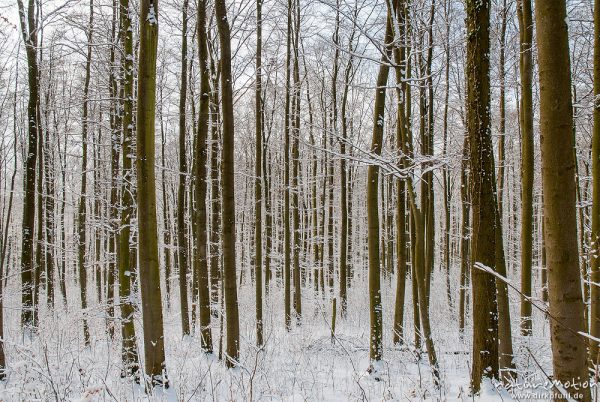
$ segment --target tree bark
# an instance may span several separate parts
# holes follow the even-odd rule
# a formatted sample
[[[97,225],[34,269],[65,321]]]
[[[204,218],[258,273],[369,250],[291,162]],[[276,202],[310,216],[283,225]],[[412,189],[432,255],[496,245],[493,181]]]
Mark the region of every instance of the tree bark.
[[[383,355],[382,334],[382,313],[380,275],[381,277],[380,254],[379,193],[379,168],[377,164],[373,163],[368,166],[367,175],[367,200],[368,244],[368,265],[370,318],[370,350],[371,370],[376,371]],[[381,155],[383,143],[386,90],[389,70],[389,61],[391,57],[390,44],[393,37],[391,15],[392,10],[387,9],[386,28],[384,40],[385,52],[382,56],[377,77],[373,121],[373,130],[371,148],[371,153],[377,156]]]
[[[595,284],[600,283],[600,166],[600,0],[595,0],[594,5],[594,121],[592,141],[592,171],[593,179],[592,202],[592,223],[590,263],[591,273],[591,281]],[[595,285],[591,287],[590,335],[600,339],[600,287]],[[590,342],[590,357],[596,366],[600,361],[598,342]]]
[[[207,208],[206,204],[207,182],[207,169],[206,165],[207,155],[207,141],[210,118],[210,75],[206,25],[206,0],[199,0],[198,5],[197,28],[199,52],[200,96],[199,114],[197,131],[198,135],[195,153],[195,192],[196,198],[195,202],[196,238],[196,260],[198,275],[201,344],[204,351],[211,354],[213,350],[212,342],[210,300],[209,277],[207,251]]]
[[[478,268],[477,263],[493,270],[496,266],[496,204],[494,172],[494,159],[490,126],[490,98],[489,59],[490,39],[489,41],[490,4],[489,0],[480,1],[470,0],[466,4],[467,18],[467,62],[466,69],[467,91],[467,127],[470,149],[470,188],[473,217],[472,251],[471,255],[473,294],[473,361],[471,375],[471,386],[474,393],[479,393],[482,377],[498,378],[499,367],[498,362],[498,311],[495,276]]]
[[[554,379],[560,381],[569,393],[581,395],[581,400],[587,401],[591,399],[589,387],[582,387],[581,383],[589,381],[586,360],[586,340],[577,333],[584,330],[584,320],[577,238],[574,144],[572,128],[573,122],[573,111],[571,97],[571,73],[569,55],[568,31],[566,21],[566,5],[564,0],[543,0],[537,2],[535,10],[537,33],[540,97],[540,118],[542,169],[542,182],[544,190],[544,233],[547,259],[550,313],[554,319],[550,321]]]
[[[215,7],[221,50],[221,79],[223,120],[222,145],[222,192],[223,196],[222,233],[224,264],[223,263],[224,292],[227,332],[227,358],[226,362],[229,367],[236,365],[239,358],[239,319],[236,280],[235,222],[234,144],[234,123],[232,77],[231,68],[231,52],[230,31],[225,0],[216,0]]]
[[[256,326],[256,343],[259,348],[264,344],[263,336],[263,285],[262,274],[263,270],[262,247],[262,178],[262,159],[263,143],[262,120],[263,107],[262,102],[262,0],[257,0],[256,5],[256,59],[255,107],[255,184],[255,229],[255,290],[256,308],[255,312]]]
[[[32,330],[35,325],[33,314],[34,289],[33,276],[33,243],[35,216],[35,194],[38,128],[39,76],[37,57],[37,33],[36,4],[35,0],[29,0],[26,12],[22,0],[17,0],[21,32],[26,51],[27,61],[29,96],[27,109],[28,129],[27,139],[28,143],[25,161],[25,173],[24,184],[21,259],[21,279],[22,285],[21,299],[22,303],[21,318],[21,323],[24,329]]]
[[[82,174],[77,216],[78,230],[77,230],[79,286],[80,288],[81,306],[83,313],[83,327],[84,341],[86,345],[90,345],[90,337],[87,319],[87,281],[86,252],[86,218],[87,204],[86,200],[87,182],[87,153],[89,122],[88,114],[89,100],[89,90],[91,70],[92,43],[93,33],[93,1],[90,1],[90,8],[89,22],[87,36],[88,41],[84,84],[82,124],[82,166],[81,170]]]
[[[121,323],[123,371],[121,376],[132,376],[139,382],[139,368],[135,329],[133,319],[134,311],[133,300],[134,294],[132,290],[133,272],[136,268],[133,262],[131,240],[131,222],[134,214],[133,185],[134,176],[132,161],[134,157],[133,132],[133,86],[134,78],[133,55],[133,40],[131,11],[129,5],[129,0],[120,0],[120,35],[124,54],[121,67],[123,101],[122,110],[122,178],[121,199],[121,222],[119,234],[119,244],[117,258],[117,263],[119,271],[119,302],[121,306]]]
[[[188,59],[187,41],[188,0],[184,0],[182,7],[182,32],[181,55],[181,72],[180,76],[181,82],[179,97],[179,162],[177,204],[177,229],[179,272],[179,284],[182,334],[185,336],[190,334],[189,308],[188,305],[188,244],[187,240],[188,236],[188,232],[186,222],[186,186],[188,170],[186,147],[186,115],[187,85],[187,57]],[[193,295],[193,300],[195,300],[196,295]]]
[[[158,34],[158,0],[141,0],[139,67],[137,110],[137,188],[139,252],[139,278],[141,293],[144,335],[145,370],[152,384],[165,387],[169,385],[166,373],[162,304],[159,267],[156,204],[156,190],[154,161],[155,155],[155,117],[156,95],[156,65]]]
[[[521,235],[521,333],[526,336],[532,334],[532,323],[531,319],[532,307],[530,302],[532,283],[532,255],[533,221],[533,190],[534,168],[532,76],[533,61],[532,50],[533,28],[531,0],[518,0],[518,9],[520,36],[520,68],[522,93],[520,106],[521,136]]]

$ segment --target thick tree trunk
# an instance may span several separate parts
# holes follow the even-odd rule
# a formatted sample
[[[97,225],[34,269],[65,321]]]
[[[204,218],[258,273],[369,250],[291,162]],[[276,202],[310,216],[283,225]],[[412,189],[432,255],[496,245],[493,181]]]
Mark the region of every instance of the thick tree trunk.
[[[138,92],[137,103],[137,188],[139,252],[139,278],[141,293],[144,335],[145,371],[153,384],[168,387],[165,359],[162,303],[159,267],[156,204],[156,190],[154,161],[155,155],[155,117],[156,95],[156,63],[158,36],[158,0],[141,0],[141,8]]]
[[[493,275],[478,268],[478,264],[491,270],[496,268],[496,203],[494,175],[494,160],[489,112],[490,100],[489,57],[490,41],[489,37],[490,5],[489,0],[480,1],[471,0],[467,2],[467,62],[466,69],[467,91],[467,127],[470,149],[470,188],[473,217],[472,251],[471,255],[473,294],[473,360],[471,384],[474,393],[479,393],[482,377],[498,378],[498,309],[496,293],[496,281]]]
[[[587,401],[591,399],[589,387],[582,387],[582,383],[588,383],[586,340],[577,333],[584,330],[584,320],[577,238],[575,174],[575,163],[573,155],[574,142],[572,130],[573,116],[568,34],[566,20],[566,5],[564,0],[543,0],[537,2],[535,9],[539,65],[541,151],[542,159],[542,182],[544,190],[544,232],[547,256],[550,314],[554,319],[550,321],[554,379],[562,383],[569,393],[583,396],[581,400]]]

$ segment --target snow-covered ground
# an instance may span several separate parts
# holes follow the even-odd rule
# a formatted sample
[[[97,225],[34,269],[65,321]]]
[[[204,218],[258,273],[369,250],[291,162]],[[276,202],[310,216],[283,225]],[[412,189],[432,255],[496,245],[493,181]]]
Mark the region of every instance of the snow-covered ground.
[[[540,312],[535,312],[534,336],[525,338],[517,333],[518,299],[511,292],[514,345],[521,386],[509,392],[487,382],[482,393],[474,398],[469,394],[469,376],[471,360],[471,333],[469,327],[462,338],[459,334],[457,308],[449,309],[442,276],[433,275],[431,313],[434,340],[440,362],[442,381],[440,388],[434,386],[425,350],[416,351],[413,346],[411,289],[407,285],[405,322],[407,339],[404,347],[396,348],[391,343],[391,325],[393,321],[394,280],[383,280],[384,359],[378,376],[367,374],[369,321],[366,280],[356,278],[349,294],[348,318],[337,320],[336,336],[333,343],[330,334],[331,304],[326,305],[308,289],[303,292],[303,323],[287,333],[284,328],[282,290],[276,289],[269,294],[265,310],[265,347],[261,351],[254,348],[254,288],[250,282],[240,287],[241,364],[235,369],[226,369],[216,356],[203,354],[197,337],[182,338],[177,295],[173,293],[171,307],[165,310],[165,330],[168,377],[171,385],[168,390],[154,389],[149,397],[142,387],[129,380],[120,378],[120,345],[118,336],[111,343],[105,334],[106,325],[103,309],[96,303],[88,312],[93,338],[91,347],[84,347],[81,327],[82,311],[76,308],[78,297],[72,293],[72,306],[68,312],[60,308],[52,314],[44,309],[41,313],[41,326],[37,336],[24,338],[19,329],[19,301],[14,286],[7,299],[5,328],[8,369],[7,379],[0,383],[1,401],[41,400],[56,401],[135,401],[139,400],[170,401],[355,401],[404,401],[427,400],[458,401],[476,400],[487,401],[526,400],[547,400],[537,397],[544,389],[545,373],[551,373],[551,357],[547,324]],[[218,320],[214,320],[213,334],[217,351],[219,334]],[[138,313],[136,320],[139,339],[141,317]]]

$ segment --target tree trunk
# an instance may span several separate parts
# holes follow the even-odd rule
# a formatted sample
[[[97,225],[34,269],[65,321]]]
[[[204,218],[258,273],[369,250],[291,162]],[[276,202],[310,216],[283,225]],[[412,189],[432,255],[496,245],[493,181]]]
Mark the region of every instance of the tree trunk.
[[[217,317],[219,309],[219,290],[222,273],[221,240],[220,236],[221,226],[221,213],[222,207],[220,190],[221,186],[220,168],[219,164],[220,160],[220,148],[221,136],[219,123],[220,119],[218,79],[219,71],[214,65],[214,61],[211,57],[211,74],[213,77],[213,90],[210,103],[211,107],[211,171],[211,223],[210,246],[210,279],[211,309],[213,317]]]
[[[181,56],[181,84],[179,96],[179,167],[177,201],[177,233],[178,245],[179,277],[180,304],[181,314],[182,333],[185,336],[190,334],[189,308],[188,305],[188,232],[186,222],[186,184],[188,172],[186,146],[186,112],[187,86],[187,60],[188,56],[187,45],[188,0],[184,0],[182,7],[182,33]],[[196,294],[191,297],[195,300]]]
[[[291,211],[290,208],[290,142],[291,98],[291,53],[292,31],[292,0],[288,0],[287,5],[287,31],[286,54],[286,85],[285,89],[284,142],[284,210],[283,215],[284,258],[284,312],[285,326],[287,331],[291,331],[291,243],[290,220]]]
[[[93,27],[93,0],[90,3],[90,13],[87,37],[88,41],[84,85],[83,104],[82,127],[82,166],[81,170],[82,174],[77,216],[78,228],[78,264],[81,305],[83,313],[83,328],[84,340],[86,345],[90,345],[90,335],[86,316],[87,302],[87,278],[86,257],[86,220],[87,162],[87,153],[89,122],[88,114],[89,100],[88,96],[89,90],[91,66]]]
[[[367,175],[367,199],[368,243],[368,264],[370,319],[370,358],[372,371],[377,371],[383,355],[382,334],[382,311],[380,278],[381,274],[380,255],[379,200],[379,166],[373,163],[368,166]],[[387,9],[386,28],[384,42],[386,51],[382,56],[377,77],[373,121],[373,133],[371,147],[371,153],[377,156],[381,155],[383,143],[386,90],[391,54],[389,47],[392,37],[391,10]]]
[[[22,37],[25,45],[27,59],[29,96],[27,109],[28,129],[28,135],[27,156],[25,160],[25,176],[24,180],[22,237],[21,254],[21,278],[22,286],[21,299],[22,303],[21,322],[24,329],[32,330],[35,324],[33,314],[33,243],[35,216],[35,194],[36,172],[38,129],[39,75],[37,59],[37,34],[36,1],[28,0],[28,8],[26,13],[22,0],[17,0]]]
[[[137,188],[139,252],[139,278],[141,293],[144,335],[145,371],[153,385],[168,387],[165,359],[162,303],[160,283],[156,205],[156,191],[154,159],[155,155],[155,117],[156,95],[156,62],[158,35],[158,0],[141,0],[139,67],[137,110]]]
[[[255,312],[256,324],[256,343],[259,348],[263,345],[263,288],[262,273],[263,269],[262,252],[262,166],[263,137],[262,126],[262,74],[262,0],[257,0],[256,5],[256,61],[255,106],[255,183],[255,234],[255,290],[256,308]]]
[[[119,186],[118,188],[120,146],[121,136],[120,132],[122,120],[121,115],[120,101],[116,101],[111,104],[110,111],[110,128],[111,132],[110,141],[111,148],[110,155],[110,175],[111,173],[110,186],[109,227],[108,246],[107,287],[106,297],[107,311],[106,309],[108,331],[111,339],[114,337],[115,326],[114,315],[114,295],[115,276],[117,265],[117,246],[120,242],[119,231]],[[112,0],[113,14],[111,25],[111,36],[113,43],[110,49],[109,88],[109,93],[112,99],[117,99],[118,94],[117,83],[117,70],[115,65],[115,61],[117,49],[117,39],[118,35],[117,28],[118,5],[117,0]]]
[[[496,204],[494,175],[494,160],[489,112],[490,102],[489,60],[487,56],[490,48],[489,31],[490,13],[490,0],[479,1],[469,0],[467,4],[467,62],[466,69],[467,91],[467,127],[470,149],[470,188],[473,217],[472,251],[471,255],[473,294],[473,360],[471,384],[474,393],[479,393],[482,377],[498,378],[498,311],[495,276],[482,270],[477,266],[492,269],[496,268]]]
[[[547,257],[550,313],[554,319],[550,321],[554,379],[562,383],[569,393],[581,395],[581,400],[587,401],[591,399],[589,388],[581,385],[589,380],[586,361],[586,340],[577,333],[584,330],[584,319],[578,256],[575,179],[575,164],[573,155],[574,143],[572,129],[573,111],[570,93],[571,87],[568,34],[566,21],[566,5],[564,0],[546,0],[536,2],[535,12],[538,32],[537,37],[539,65],[541,151],[542,159],[542,182],[544,190],[544,233]]]
[[[133,300],[134,294],[132,290],[133,272],[136,268],[133,262],[131,242],[131,224],[132,218],[135,213],[133,195],[133,181],[134,177],[132,163],[134,155],[133,136],[133,86],[134,78],[133,55],[133,40],[131,11],[129,7],[129,0],[120,0],[120,34],[124,55],[121,68],[123,101],[122,110],[122,168],[121,209],[121,222],[119,234],[119,244],[117,258],[117,263],[119,271],[119,302],[121,306],[121,324],[123,369],[122,376],[132,376],[139,382],[139,368],[135,329],[133,319],[134,311]]]
[[[353,71],[353,53],[355,29],[353,29],[349,39],[348,48],[349,57],[344,74],[344,89],[342,94],[341,113],[341,122],[342,126],[340,146],[340,207],[341,212],[340,245],[339,279],[340,285],[340,314],[342,318],[346,318],[347,312],[348,263],[349,229],[348,231],[349,215],[348,188],[349,187],[348,170],[346,156],[346,144],[348,140],[348,118],[347,113],[348,97]],[[336,18],[339,19],[339,13],[336,13]]]
[[[595,284],[600,283],[600,166],[600,0],[595,0],[594,5],[594,107],[594,121],[592,143],[592,173],[593,177],[592,208],[592,212],[591,257],[590,261],[591,275],[591,281]],[[590,332],[593,337],[600,338],[600,286],[591,286],[591,321]],[[596,366],[600,361],[598,342],[590,342],[590,357]]]
[[[201,0],[198,4],[197,29],[199,50],[200,98],[198,125],[197,131],[198,135],[195,153],[195,201],[196,241],[196,260],[198,275],[200,322],[201,345],[204,351],[211,354],[213,349],[212,342],[210,300],[209,277],[207,251],[207,208],[206,204],[207,182],[207,169],[206,165],[207,155],[207,141],[210,118],[210,76],[206,26],[206,0]]]
[[[294,1],[294,15],[293,66],[293,92],[291,132],[293,139],[291,152],[292,164],[292,207],[293,229],[293,276],[294,296],[293,305],[297,323],[300,324],[302,315],[301,294],[301,279],[300,256],[301,249],[300,234],[300,215],[299,196],[300,188],[299,184],[300,166],[299,144],[300,140],[300,116],[301,84],[299,74],[299,47],[300,25],[300,9],[299,0]]]
[[[397,0],[395,4],[395,11],[398,25],[396,31],[402,42],[394,47],[394,60],[396,64],[395,70],[397,90],[397,110],[396,145],[398,153],[402,156],[398,167],[403,170],[407,165],[403,151],[405,139],[408,135],[408,129],[405,112],[406,108],[407,85],[404,81],[404,70],[408,66],[407,53],[407,39],[406,34],[407,8],[404,0]],[[403,343],[403,327],[406,277],[406,196],[405,181],[401,179],[397,181],[396,218],[396,252],[397,256],[396,279],[396,293],[393,328],[393,344],[398,345]]]
[[[532,52],[533,26],[531,4],[531,0],[518,0],[518,9],[520,36],[520,68],[522,93],[520,106],[521,136],[521,206],[521,291],[522,295],[521,302],[521,333],[526,336],[532,334],[532,323],[531,319],[532,309],[530,300],[532,284],[532,245],[533,229],[532,225],[533,213],[534,146],[533,141],[533,111],[532,88],[532,74],[533,62]]]
[[[461,334],[464,332],[468,294],[470,266],[470,257],[469,253],[470,247],[470,215],[469,174],[469,163],[468,159],[469,151],[469,137],[465,134],[461,166],[461,211],[460,250],[461,265],[460,274],[459,301],[459,329]]]
[[[222,181],[223,207],[222,217],[223,221],[222,230],[223,251],[224,261],[223,270],[227,333],[227,365],[231,367],[237,364],[239,356],[239,319],[236,280],[235,220],[234,144],[234,123],[232,77],[231,68],[231,52],[230,31],[225,0],[216,0],[215,7],[221,50],[221,79],[223,116]]]

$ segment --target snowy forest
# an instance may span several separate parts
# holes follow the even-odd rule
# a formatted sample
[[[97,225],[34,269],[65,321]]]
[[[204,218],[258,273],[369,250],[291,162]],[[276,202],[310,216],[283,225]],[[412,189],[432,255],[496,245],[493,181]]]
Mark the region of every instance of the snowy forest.
[[[600,0],[0,0],[0,401],[496,401],[600,401]]]

